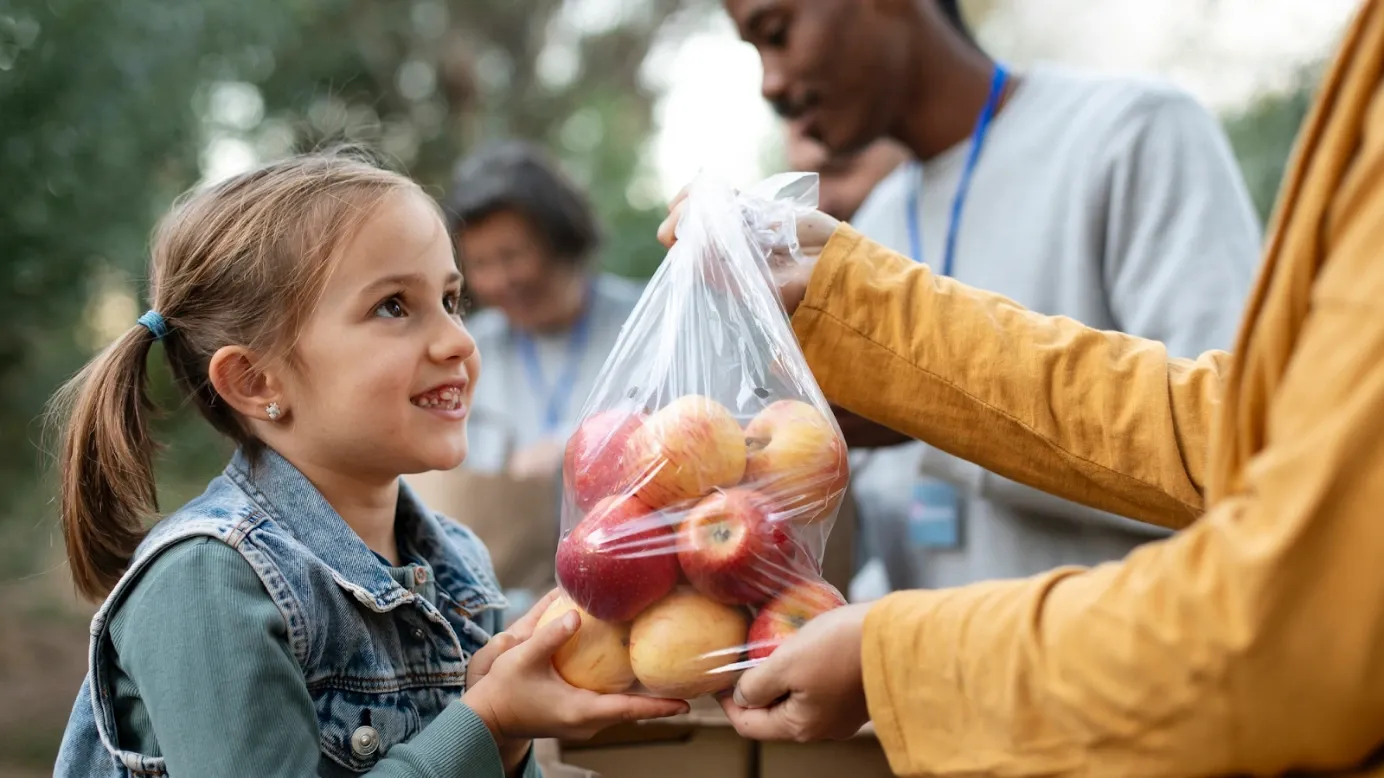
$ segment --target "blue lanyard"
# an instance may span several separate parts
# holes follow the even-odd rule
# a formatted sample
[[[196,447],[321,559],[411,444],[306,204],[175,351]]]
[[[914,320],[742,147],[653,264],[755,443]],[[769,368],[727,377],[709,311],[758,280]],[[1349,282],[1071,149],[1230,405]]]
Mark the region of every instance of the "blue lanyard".
[[[941,275],[950,276],[953,270],[957,237],[965,200],[968,194],[970,182],[986,137],[1009,75],[1003,65],[997,63],[987,100],[980,114],[972,136],[970,148],[952,204],[948,233],[946,239],[944,260],[941,270]],[[918,215],[921,183],[916,179],[909,191],[907,207],[907,220],[912,260],[923,262],[922,238]]]
[[[591,310],[594,304],[594,289],[588,288],[582,312],[572,329],[568,340],[567,359],[551,390],[547,389],[534,341],[526,334],[519,331],[515,333],[529,383],[536,397],[546,398],[544,433],[551,434],[560,427],[580,370],[590,328]]]

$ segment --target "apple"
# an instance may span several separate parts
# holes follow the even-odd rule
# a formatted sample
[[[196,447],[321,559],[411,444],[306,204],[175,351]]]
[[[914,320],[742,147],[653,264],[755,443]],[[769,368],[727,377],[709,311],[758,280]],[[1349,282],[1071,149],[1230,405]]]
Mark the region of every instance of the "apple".
[[[572,686],[604,694],[620,693],[628,689],[635,681],[628,650],[629,626],[600,620],[583,611],[565,594],[555,599],[539,618],[537,629],[571,611],[576,611],[581,619],[580,628],[553,655],[553,664],[557,672]]]
[[[688,699],[724,690],[734,685],[737,675],[733,666],[740,660],[747,635],[748,619],[742,610],[716,602],[683,586],[643,612],[635,619],[630,631],[630,660],[635,676],[650,693],[665,698]]]
[[[626,454],[629,438],[643,423],[645,416],[642,412],[623,409],[613,409],[596,413],[584,420],[568,440],[564,453],[563,468],[564,481],[576,504],[583,511],[590,511],[600,500],[624,491],[632,484]]]
[[[806,525],[829,517],[839,504],[849,480],[849,468],[846,445],[829,419],[812,405],[798,400],[781,400],[770,404],[756,415],[746,427],[747,456],[745,483],[754,487],[773,502],[775,514]]]
[[[734,488],[707,496],[692,509],[683,522],[678,554],[680,565],[689,582],[704,595],[726,604],[759,604],[807,574],[819,575],[817,561],[793,536],[792,525],[775,521],[765,509],[766,502],[761,495],[747,488]]]
[[[559,543],[555,561],[555,572],[561,588],[581,609],[601,620],[620,622],[627,621],[669,592],[677,584],[679,569],[676,553],[677,535],[668,518],[633,496],[618,495],[604,499]]]
[[[804,579],[793,585],[759,611],[751,625],[748,634],[750,660],[755,661],[768,657],[782,642],[802,628],[806,623],[822,613],[846,605],[846,601],[834,587],[822,580]]]
[[[686,395],[653,412],[630,438],[630,461],[638,496],[653,508],[663,508],[700,497],[719,487],[729,487],[738,483],[744,475],[747,455],[744,434],[738,422],[723,405],[701,395]]]

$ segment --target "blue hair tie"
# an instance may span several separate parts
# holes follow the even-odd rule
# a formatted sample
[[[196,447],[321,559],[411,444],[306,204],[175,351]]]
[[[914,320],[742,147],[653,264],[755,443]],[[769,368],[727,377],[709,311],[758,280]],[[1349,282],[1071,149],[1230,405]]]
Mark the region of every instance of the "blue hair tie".
[[[161,314],[153,310],[149,310],[138,319],[138,324],[147,328],[154,337],[156,341],[160,341],[169,334],[169,328],[165,317]]]

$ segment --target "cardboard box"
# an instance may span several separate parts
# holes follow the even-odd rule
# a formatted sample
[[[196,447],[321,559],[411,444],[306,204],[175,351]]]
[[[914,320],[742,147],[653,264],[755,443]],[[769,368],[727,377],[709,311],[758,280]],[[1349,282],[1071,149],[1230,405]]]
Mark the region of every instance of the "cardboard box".
[[[704,778],[711,775],[720,778],[754,778],[755,744],[738,736],[713,701],[698,700],[689,714],[669,719],[615,726],[600,733],[589,741],[560,743],[561,763],[591,771],[601,778]]]
[[[801,744],[795,743],[763,743],[758,745],[759,767],[757,778],[825,778],[829,776],[849,776],[853,778],[882,778],[893,775],[884,752],[869,725],[856,736],[850,740]]]
[[[505,589],[527,589],[539,597],[555,585],[554,560],[559,538],[559,501],[558,480],[554,477],[515,478],[502,473],[490,474],[460,468],[450,471],[436,471],[407,476],[405,480],[427,506],[468,526],[487,547],[499,582]]]
[[[601,778],[598,774],[591,771],[561,762],[561,748],[557,740],[535,740],[533,747],[533,755],[540,767],[545,778]]]
[[[788,743],[758,743],[740,738],[713,701],[697,700],[691,713],[669,720],[616,726],[585,742],[564,742],[557,745],[554,765],[586,771],[594,778],[838,778],[883,778],[892,775],[882,749],[868,724],[858,736],[847,741],[804,744]]]

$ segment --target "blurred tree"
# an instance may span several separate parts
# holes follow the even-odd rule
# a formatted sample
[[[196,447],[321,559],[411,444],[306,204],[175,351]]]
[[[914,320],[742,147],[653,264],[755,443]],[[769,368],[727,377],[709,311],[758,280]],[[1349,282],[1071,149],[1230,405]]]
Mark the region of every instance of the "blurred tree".
[[[15,497],[31,493],[39,426],[34,422],[55,384],[89,352],[93,336],[82,314],[95,295],[140,271],[150,224],[172,195],[196,178],[200,140],[192,98],[217,62],[235,62],[243,56],[245,39],[271,47],[286,16],[277,3],[219,0],[185,4],[168,0],[123,0],[119,3],[91,3],[78,0],[0,0],[0,203],[0,317],[0,494],[5,495],[0,518],[12,513]]]
[[[253,127],[215,127],[221,137],[236,136],[262,155],[273,156],[287,150],[341,138],[367,141],[380,147],[425,185],[440,193],[457,159],[478,142],[494,137],[519,137],[545,144],[559,156],[576,179],[587,185],[610,235],[602,262],[612,271],[641,277],[650,274],[661,255],[653,236],[659,209],[632,205],[627,193],[641,163],[639,150],[652,131],[653,94],[641,84],[640,71],[652,41],[663,30],[676,34],[682,0],[616,3],[587,0],[412,0],[408,2],[337,1],[325,4],[334,10],[305,18],[264,77],[248,79],[263,101],[263,120]]]
[[[1267,223],[1274,207],[1293,145],[1314,98],[1321,74],[1320,64],[1305,68],[1295,77],[1290,88],[1260,97],[1239,114],[1226,118],[1225,126],[1256,207],[1262,219]]]
[[[212,0],[127,0],[106,4],[67,0],[0,0],[0,223],[0,482],[0,523],[22,513],[14,526],[52,528],[40,519],[33,481],[43,404],[59,381],[139,314],[149,229],[174,195],[201,178],[216,178],[260,161],[333,140],[371,142],[438,195],[459,155],[486,138],[514,135],[547,144],[588,187],[608,231],[604,265],[617,273],[646,277],[663,256],[653,236],[662,208],[630,197],[652,125],[653,96],[640,77],[645,55],[658,35],[675,35],[690,19],[678,12],[683,0],[613,3],[600,0]],[[160,468],[167,482],[200,484],[226,453],[188,412],[164,420],[161,434],[173,443]],[[168,408],[172,395],[155,359],[156,394]]]

